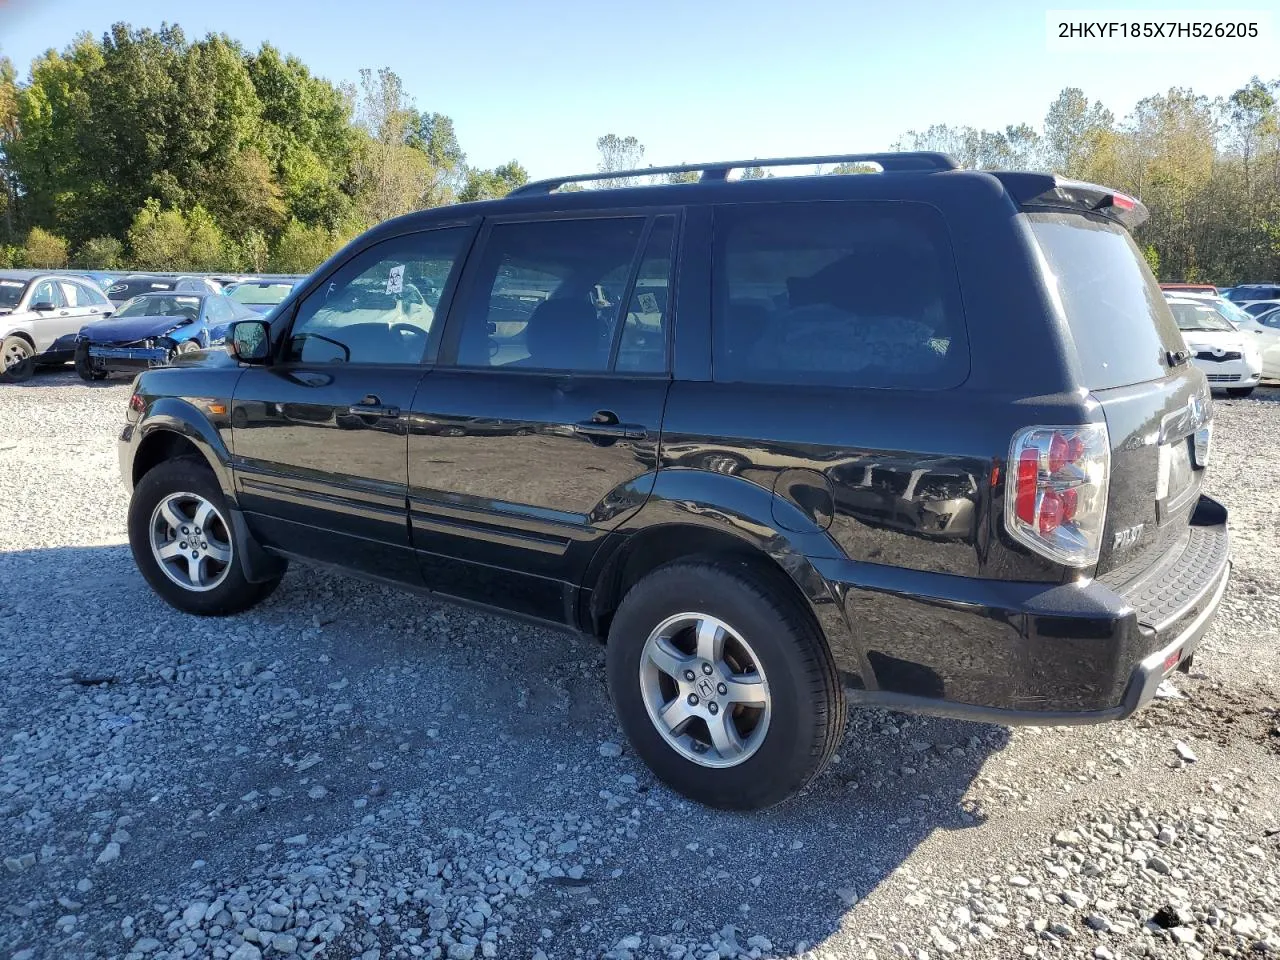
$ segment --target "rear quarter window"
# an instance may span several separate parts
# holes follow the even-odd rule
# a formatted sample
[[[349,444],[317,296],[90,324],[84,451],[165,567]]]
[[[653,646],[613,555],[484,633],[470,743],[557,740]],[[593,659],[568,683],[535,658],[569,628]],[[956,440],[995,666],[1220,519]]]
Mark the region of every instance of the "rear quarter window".
[[[1045,285],[1069,324],[1085,387],[1103,389],[1160,379],[1168,373],[1167,352],[1182,350],[1185,346],[1162,291],[1128,232],[1117,224],[1077,214],[1059,213],[1027,214],[1041,253]]]
[[[908,202],[818,201],[722,206],[715,213],[713,267],[713,370],[717,381],[913,389],[954,387],[966,379],[969,367],[968,346],[951,244],[941,214],[929,205]]]

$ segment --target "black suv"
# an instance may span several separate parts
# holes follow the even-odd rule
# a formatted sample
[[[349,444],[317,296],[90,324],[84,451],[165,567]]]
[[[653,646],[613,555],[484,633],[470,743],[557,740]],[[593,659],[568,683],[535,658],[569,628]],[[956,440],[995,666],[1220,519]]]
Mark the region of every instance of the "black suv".
[[[846,701],[1004,723],[1056,724],[1121,719],[1149,700],[1164,674],[1188,663],[1226,588],[1229,564],[1225,508],[1200,492],[1212,425],[1209,391],[1127,229],[1146,215],[1140,202],[1107,189],[1036,173],[964,172],[942,154],[905,153],[755,162],[751,166],[827,162],[879,165],[879,173],[730,180],[735,163],[639,171],[644,176],[697,169],[698,182],[591,190],[559,189],[586,176],[531,184],[500,200],[422,211],[379,225],[328,261],[268,318],[237,323],[221,356],[139,375],[120,442],[122,475],[133,491],[128,523],[135,561],[156,592],[181,611],[218,615],[245,610],[268,596],[296,558],[587,633],[606,641],[608,682],[622,726],[638,754],[672,787],[707,804],[755,809],[788,798],[823,768],[844,730]]]

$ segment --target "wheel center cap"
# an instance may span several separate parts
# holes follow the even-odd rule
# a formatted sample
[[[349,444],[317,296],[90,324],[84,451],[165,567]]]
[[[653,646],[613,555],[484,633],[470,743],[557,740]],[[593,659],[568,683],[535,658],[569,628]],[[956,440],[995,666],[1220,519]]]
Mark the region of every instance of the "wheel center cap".
[[[700,696],[705,700],[709,700],[713,698],[716,692],[716,686],[710,677],[704,676],[697,681],[696,688]]]

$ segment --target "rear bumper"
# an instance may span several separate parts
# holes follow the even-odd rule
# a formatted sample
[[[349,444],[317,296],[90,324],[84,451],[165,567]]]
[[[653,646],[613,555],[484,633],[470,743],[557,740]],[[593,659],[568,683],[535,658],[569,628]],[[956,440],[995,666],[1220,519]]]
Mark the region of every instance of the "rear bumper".
[[[1225,507],[1202,495],[1187,532],[1159,561],[1121,583],[1094,580],[1086,584],[1052,585],[983,580],[844,561],[813,560],[853,627],[860,650],[837,652],[838,665],[848,678],[853,702],[1005,724],[1066,724],[1099,722],[1127,717],[1153,698],[1160,681],[1193,653],[1211,624],[1227,585],[1230,567]]]

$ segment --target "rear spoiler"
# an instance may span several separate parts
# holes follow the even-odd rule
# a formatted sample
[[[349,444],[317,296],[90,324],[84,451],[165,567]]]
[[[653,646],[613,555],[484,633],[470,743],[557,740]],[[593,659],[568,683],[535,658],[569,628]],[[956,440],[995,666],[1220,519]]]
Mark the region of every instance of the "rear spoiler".
[[[998,172],[993,174],[999,179],[1020,209],[1026,211],[1056,211],[1099,214],[1120,224],[1131,232],[1148,219],[1150,211],[1136,198],[1096,184],[1072,180],[1050,174],[1023,172]]]

